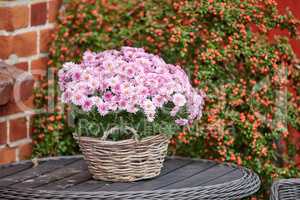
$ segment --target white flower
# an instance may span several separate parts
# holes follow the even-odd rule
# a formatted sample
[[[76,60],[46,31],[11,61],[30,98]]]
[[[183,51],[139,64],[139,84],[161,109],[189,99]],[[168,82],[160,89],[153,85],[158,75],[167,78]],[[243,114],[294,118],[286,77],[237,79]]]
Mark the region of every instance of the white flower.
[[[151,112],[155,111],[156,108],[154,104],[150,99],[146,99],[143,103],[143,107],[146,113],[147,112]]]
[[[84,101],[84,95],[83,95],[80,93],[76,93],[75,95],[71,97],[71,100],[73,104],[78,105],[82,105]]]
[[[147,121],[149,122],[153,122],[155,118],[155,112],[148,112],[147,114],[146,112]]]
[[[177,93],[173,95],[173,99],[172,100],[175,105],[176,106],[180,107],[185,105],[186,101],[186,100],[185,96],[179,93]]]
[[[108,84],[109,83],[111,87],[115,87],[116,85],[120,83],[120,79],[119,76],[114,76],[116,77],[112,77],[108,80]]]
[[[67,62],[63,64],[63,70],[67,71],[72,69],[76,64],[72,62]]]
[[[95,97],[91,97],[91,99],[93,103],[93,104],[97,106],[103,103],[103,102],[102,98],[101,98],[97,96],[93,96]]]

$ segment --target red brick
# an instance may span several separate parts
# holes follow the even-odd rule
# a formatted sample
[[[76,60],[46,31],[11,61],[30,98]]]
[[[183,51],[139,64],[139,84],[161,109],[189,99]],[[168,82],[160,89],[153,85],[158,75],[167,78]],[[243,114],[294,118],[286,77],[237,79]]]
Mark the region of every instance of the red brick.
[[[10,128],[9,137],[11,142],[18,140],[23,139],[27,137],[27,121],[25,117],[21,118],[13,120],[10,121]]]
[[[13,81],[12,77],[11,77],[6,73],[2,73],[5,69],[6,68],[1,68],[1,63],[0,66],[0,94],[1,98],[0,99],[0,105],[4,105],[8,103],[10,101],[12,93],[13,93]]]
[[[1,149],[0,150],[0,164],[7,163],[15,162],[16,160],[16,149],[14,148],[10,148],[6,147]]]
[[[1,105],[0,108],[0,116],[6,116],[11,114],[15,114],[16,113],[21,112],[21,111],[15,103],[9,102],[9,103],[5,105]]]
[[[3,96],[0,100],[0,116],[12,114],[17,112],[21,112],[20,108],[21,109],[26,109],[18,106],[22,106],[21,102],[26,100],[32,96],[33,90],[34,82],[33,78],[31,74],[22,70],[18,69],[14,66],[8,65],[0,61],[0,96]],[[15,84],[13,80],[16,80]],[[18,102],[17,104],[14,102]]]
[[[47,70],[47,63],[49,59],[47,58],[49,57],[43,57],[32,61],[31,65],[31,69],[34,70],[34,69],[43,70]]]
[[[5,116],[9,115],[23,112],[28,111],[34,109],[34,105],[33,101],[34,97],[35,96],[30,97],[26,100],[22,101],[21,103],[24,104],[25,108],[19,106],[20,104],[20,102],[18,103],[13,102],[9,102],[8,104],[0,106],[0,116]]]
[[[0,62],[0,92],[0,96],[9,97],[11,101],[13,101],[17,102],[23,100],[25,100],[32,95],[32,91],[34,83],[33,76],[29,73],[19,69],[14,66],[10,65],[8,65],[4,62]],[[10,90],[12,91],[8,90],[6,91],[1,88],[10,87],[14,87]],[[0,105],[4,105],[4,103],[0,101]]]
[[[32,76],[31,75],[29,80],[29,77],[27,80],[17,81],[15,85],[14,86],[14,91],[13,95],[11,99],[12,102],[20,102],[25,101],[32,95],[34,86],[34,81]]]
[[[22,112],[20,108],[16,105],[17,104],[13,102],[9,102],[8,104],[0,106],[0,116],[5,116],[13,114]]]
[[[42,57],[44,58],[40,58],[36,60],[33,60],[31,64],[31,70],[35,80],[38,80],[41,76],[45,76],[47,71],[47,66],[48,58],[46,57]]]
[[[19,69],[26,71],[28,71],[28,62],[23,62],[15,64],[15,66]]]
[[[32,144],[30,143],[26,144],[24,144],[19,146],[19,159],[22,160],[29,159],[31,157],[32,151]]]
[[[49,1],[49,5],[48,18],[49,22],[55,22],[59,12],[60,6],[61,8],[62,0],[51,0]]]
[[[12,7],[1,7],[0,10],[0,30],[3,29],[8,31],[12,31],[19,28],[26,27],[28,26],[29,10],[28,6],[16,6]]]
[[[34,82],[32,74],[16,68],[17,67],[12,66],[8,68],[7,69],[7,70],[14,79],[15,80],[16,80],[14,84],[14,93],[18,93],[18,96],[15,96],[12,100],[16,102],[28,99],[32,94],[32,93]]]
[[[3,98],[0,98],[0,116],[12,114],[18,112],[22,112],[24,111],[19,109],[29,110],[24,104],[32,106],[32,99],[29,101],[25,101],[32,96],[33,91],[34,81],[32,75],[29,73],[19,69],[14,66],[9,65],[3,62],[0,62],[0,96]],[[16,80],[15,82],[14,84],[14,80]]]
[[[33,118],[37,116],[34,114],[30,116],[29,119],[29,137],[32,138],[34,129],[33,125],[32,121],[33,123]]]
[[[30,32],[21,34],[15,36],[13,40],[13,44],[14,50],[13,48],[14,53],[18,55],[19,56],[29,56],[33,55],[37,53],[37,36],[36,32]]]
[[[28,98],[28,99],[24,101],[24,105],[26,105],[27,109],[27,110],[31,110],[34,109],[34,95],[32,95],[32,96]]]
[[[51,40],[51,34],[53,31],[53,29],[44,29],[46,30],[41,30],[40,35],[40,52],[48,52],[49,50],[49,43]]]
[[[46,2],[43,2],[41,3],[32,4],[31,7],[31,26],[41,25],[46,23],[47,17],[47,6]]]
[[[13,47],[12,43],[13,37],[11,36],[0,36],[0,59],[7,59],[13,51]]]
[[[6,76],[11,78],[14,80],[15,80],[13,84],[13,90],[14,90],[11,96],[11,101],[13,101],[17,102],[23,100],[25,100],[31,96],[32,94],[33,87],[34,83],[33,76],[29,73],[19,69],[14,66],[5,64],[6,63],[0,63],[0,67],[1,65],[4,70],[0,70],[0,74],[2,75],[6,75]]]
[[[6,144],[7,142],[7,127],[6,122],[0,122],[0,145],[2,144]]]

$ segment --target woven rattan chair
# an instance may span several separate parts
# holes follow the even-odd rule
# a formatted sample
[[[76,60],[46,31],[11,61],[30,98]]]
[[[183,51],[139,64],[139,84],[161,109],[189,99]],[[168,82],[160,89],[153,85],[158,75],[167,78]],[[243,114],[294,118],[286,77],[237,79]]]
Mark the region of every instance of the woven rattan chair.
[[[284,180],[279,180],[273,183],[271,190],[271,193],[270,200],[300,200],[300,179],[282,179]]]

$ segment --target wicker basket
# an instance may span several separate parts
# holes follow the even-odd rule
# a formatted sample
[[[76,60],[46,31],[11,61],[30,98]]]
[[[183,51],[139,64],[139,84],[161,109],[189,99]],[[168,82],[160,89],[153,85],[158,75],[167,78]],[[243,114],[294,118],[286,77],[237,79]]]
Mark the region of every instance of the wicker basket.
[[[89,137],[85,137],[74,135],[74,137],[79,143],[80,148],[88,164],[88,168],[94,179],[116,182],[128,182],[151,178],[159,175],[167,152],[169,138],[161,134],[147,137],[141,140],[138,140],[138,136],[135,130],[129,127],[125,128],[133,133],[134,139],[130,139],[118,141],[107,141],[107,136],[119,128],[115,127],[104,133],[102,138],[100,139]]]

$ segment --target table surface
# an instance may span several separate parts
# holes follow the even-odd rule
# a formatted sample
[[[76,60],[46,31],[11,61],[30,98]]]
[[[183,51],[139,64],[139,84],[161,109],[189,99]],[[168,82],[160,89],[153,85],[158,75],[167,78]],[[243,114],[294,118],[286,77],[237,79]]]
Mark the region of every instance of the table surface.
[[[233,194],[238,186],[240,191],[245,190],[243,196],[247,196],[257,191],[260,186],[260,181],[256,174],[244,168],[229,164],[223,164],[212,161],[204,160],[196,160],[174,157],[176,158],[167,157],[162,170],[160,176],[152,179],[128,183],[97,181],[92,179],[91,175],[88,171],[86,163],[81,156],[70,156],[68,157],[61,157],[41,159],[35,167],[31,161],[27,161],[8,165],[0,165],[0,198],[1,196],[1,187],[3,197],[5,197],[4,190],[8,193],[11,191],[21,191],[45,191],[64,192],[64,195],[68,194],[81,193],[87,194],[90,193],[96,194],[98,191],[107,194],[135,192],[156,191],[178,191],[196,188],[207,189],[202,191],[207,191],[213,189],[224,188],[223,193]],[[231,184],[235,185],[232,189],[228,186]],[[18,196],[18,192],[13,194]]]

